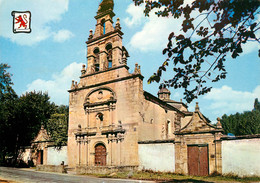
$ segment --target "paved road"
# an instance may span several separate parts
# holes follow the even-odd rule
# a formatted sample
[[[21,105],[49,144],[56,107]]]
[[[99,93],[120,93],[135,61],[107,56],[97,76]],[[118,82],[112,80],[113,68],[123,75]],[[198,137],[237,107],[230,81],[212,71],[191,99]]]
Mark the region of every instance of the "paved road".
[[[15,168],[0,167],[0,179],[7,180],[15,181],[21,183],[118,183],[116,182],[123,183],[135,183],[133,182],[140,183],[147,183],[150,181],[138,181],[132,180],[114,179],[96,178],[87,176],[73,175],[64,174],[52,173],[40,172],[24,170],[19,169]]]

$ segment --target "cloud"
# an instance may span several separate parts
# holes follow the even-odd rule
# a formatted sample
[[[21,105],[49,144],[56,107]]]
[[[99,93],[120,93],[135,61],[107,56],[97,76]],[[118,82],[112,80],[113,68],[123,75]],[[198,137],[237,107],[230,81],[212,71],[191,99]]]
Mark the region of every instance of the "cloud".
[[[130,14],[131,17],[126,17],[124,20],[124,21],[128,27],[132,27],[138,25],[140,25],[145,18],[144,15],[143,11],[144,9],[144,4],[143,6],[139,5],[141,6],[136,6],[132,3],[133,4],[130,4],[126,10],[127,13]]]
[[[50,26],[51,23],[59,21],[62,19],[62,16],[68,9],[69,0],[39,0],[35,1],[29,0],[15,0],[9,1],[0,1],[1,4],[0,9],[0,20],[1,24],[0,31],[0,36],[10,39],[11,41],[20,45],[25,45],[30,46],[47,39],[48,38],[53,35],[53,31]],[[12,29],[13,18],[10,13],[15,10],[16,11],[30,11],[32,15],[31,20],[31,26],[32,32],[29,34],[13,34]]]
[[[134,4],[130,4],[127,9],[126,11],[129,15],[130,17],[125,18],[124,20],[128,27],[138,26],[144,22],[145,22],[142,27],[140,31],[134,34],[130,41],[129,46],[135,49],[138,49],[142,51],[148,51],[161,50],[167,46],[169,34],[174,31],[177,35],[180,32],[178,32],[181,28],[181,20],[179,19],[175,19],[172,17],[159,17],[153,13],[155,12],[153,11],[150,13],[149,18],[145,16],[143,12],[144,8],[143,6],[135,6]]]
[[[130,42],[130,46],[134,48],[138,49],[142,51],[146,51],[161,50],[167,46],[169,34],[173,31],[178,34],[178,30],[182,29],[181,28],[180,24],[181,26],[180,20],[177,20],[171,17],[170,18],[164,17],[158,17],[154,15],[151,15],[149,21],[145,23],[141,31],[138,32],[131,38]]]
[[[69,39],[74,36],[73,33],[69,32],[71,31],[66,30],[62,30],[58,31],[56,34],[55,32],[53,38],[55,42],[59,42],[60,43],[65,41]]]
[[[51,101],[52,101],[59,105],[64,104],[64,105],[68,105],[69,94],[66,90],[70,89],[71,81],[76,79],[79,78],[80,74],[81,66],[82,68],[83,63],[79,63],[73,62],[62,70],[60,73],[57,73],[53,75],[51,80],[47,80],[37,79],[35,80],[31,83],[27,85],[27,90],[25,91],[35,91],[33,90],[39,91],[43,91],[43,92],[47,91],[50,97]]]
[[[212,112],[215,115],[217,115],[221,117],[223,114],[230,114],[238,112],[242,112],[252,110],[255,98],[259,98],[260,100],[260,85],[257,86],[252,92],[246,91],[237,91],[232,89],[231,87],[225,85],[220,88],[213,88],[211,92],[204,96],[203,99],[204,99],[211,103],[208,107],[207,105],[207,110]]]

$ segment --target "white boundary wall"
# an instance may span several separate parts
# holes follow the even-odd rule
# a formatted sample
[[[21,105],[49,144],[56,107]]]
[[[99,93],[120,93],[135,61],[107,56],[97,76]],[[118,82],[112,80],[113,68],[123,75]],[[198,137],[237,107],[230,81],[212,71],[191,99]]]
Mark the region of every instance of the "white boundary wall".
[[[61,165],[62,161],[64,161],[64,164],[67,165],[67,146],[63,146],[60,150],[58,150],[53,147],[48,147],[47,150],[47,165]]]
[[[224,174],[228,174],[230,173],[235,174],[239,176],[260,176],[260,138],[255,138],[254,139],[250,139],[228,140],[223,140],[222,143],[222,173]]]
[[[157,143],[153,144],[138,144],[138,148],[140,167],[141,169],[165,172],[174,172],[175,170],[175,148],[173,143]]]

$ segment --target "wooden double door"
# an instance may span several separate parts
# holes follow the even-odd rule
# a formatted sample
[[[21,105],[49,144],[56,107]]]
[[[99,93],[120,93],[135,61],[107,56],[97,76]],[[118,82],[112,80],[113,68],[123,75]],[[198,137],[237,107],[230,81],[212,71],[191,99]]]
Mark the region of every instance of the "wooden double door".
[[[106,147],[102,144],[97,144],[95,147],[95,166],[105,166],[106,164],[106,155],[107,155],[106,151]]]
[[[208,145],[188,145],[188,171],[189,175],[201,176],[205,176],[209,174],[209,170],[208,155]]]

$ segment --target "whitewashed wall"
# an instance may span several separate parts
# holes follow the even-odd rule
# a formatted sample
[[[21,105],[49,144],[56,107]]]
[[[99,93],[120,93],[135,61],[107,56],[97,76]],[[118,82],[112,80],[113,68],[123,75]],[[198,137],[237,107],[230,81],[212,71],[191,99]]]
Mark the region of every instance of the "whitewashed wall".
[[[174,172],[175,170],[175,153],[174,144],[172,143],[158,143],[154,144],[139,144],[138,149],[140,166],[142,169],[149,170],[167,172]]]
[[[252,139],[230,140],[223,140],[222,143],[222,173],[225,174],[232,173],[241,176],[260,176],[260,138],[254,138],[256,139]]]
[[[61,150],[58,150],[53,147],[48,147],[47,152],[47,165],[60,165],[63,160],[64,162],[64,164],[67,165],[67,146],[63,146]]]

